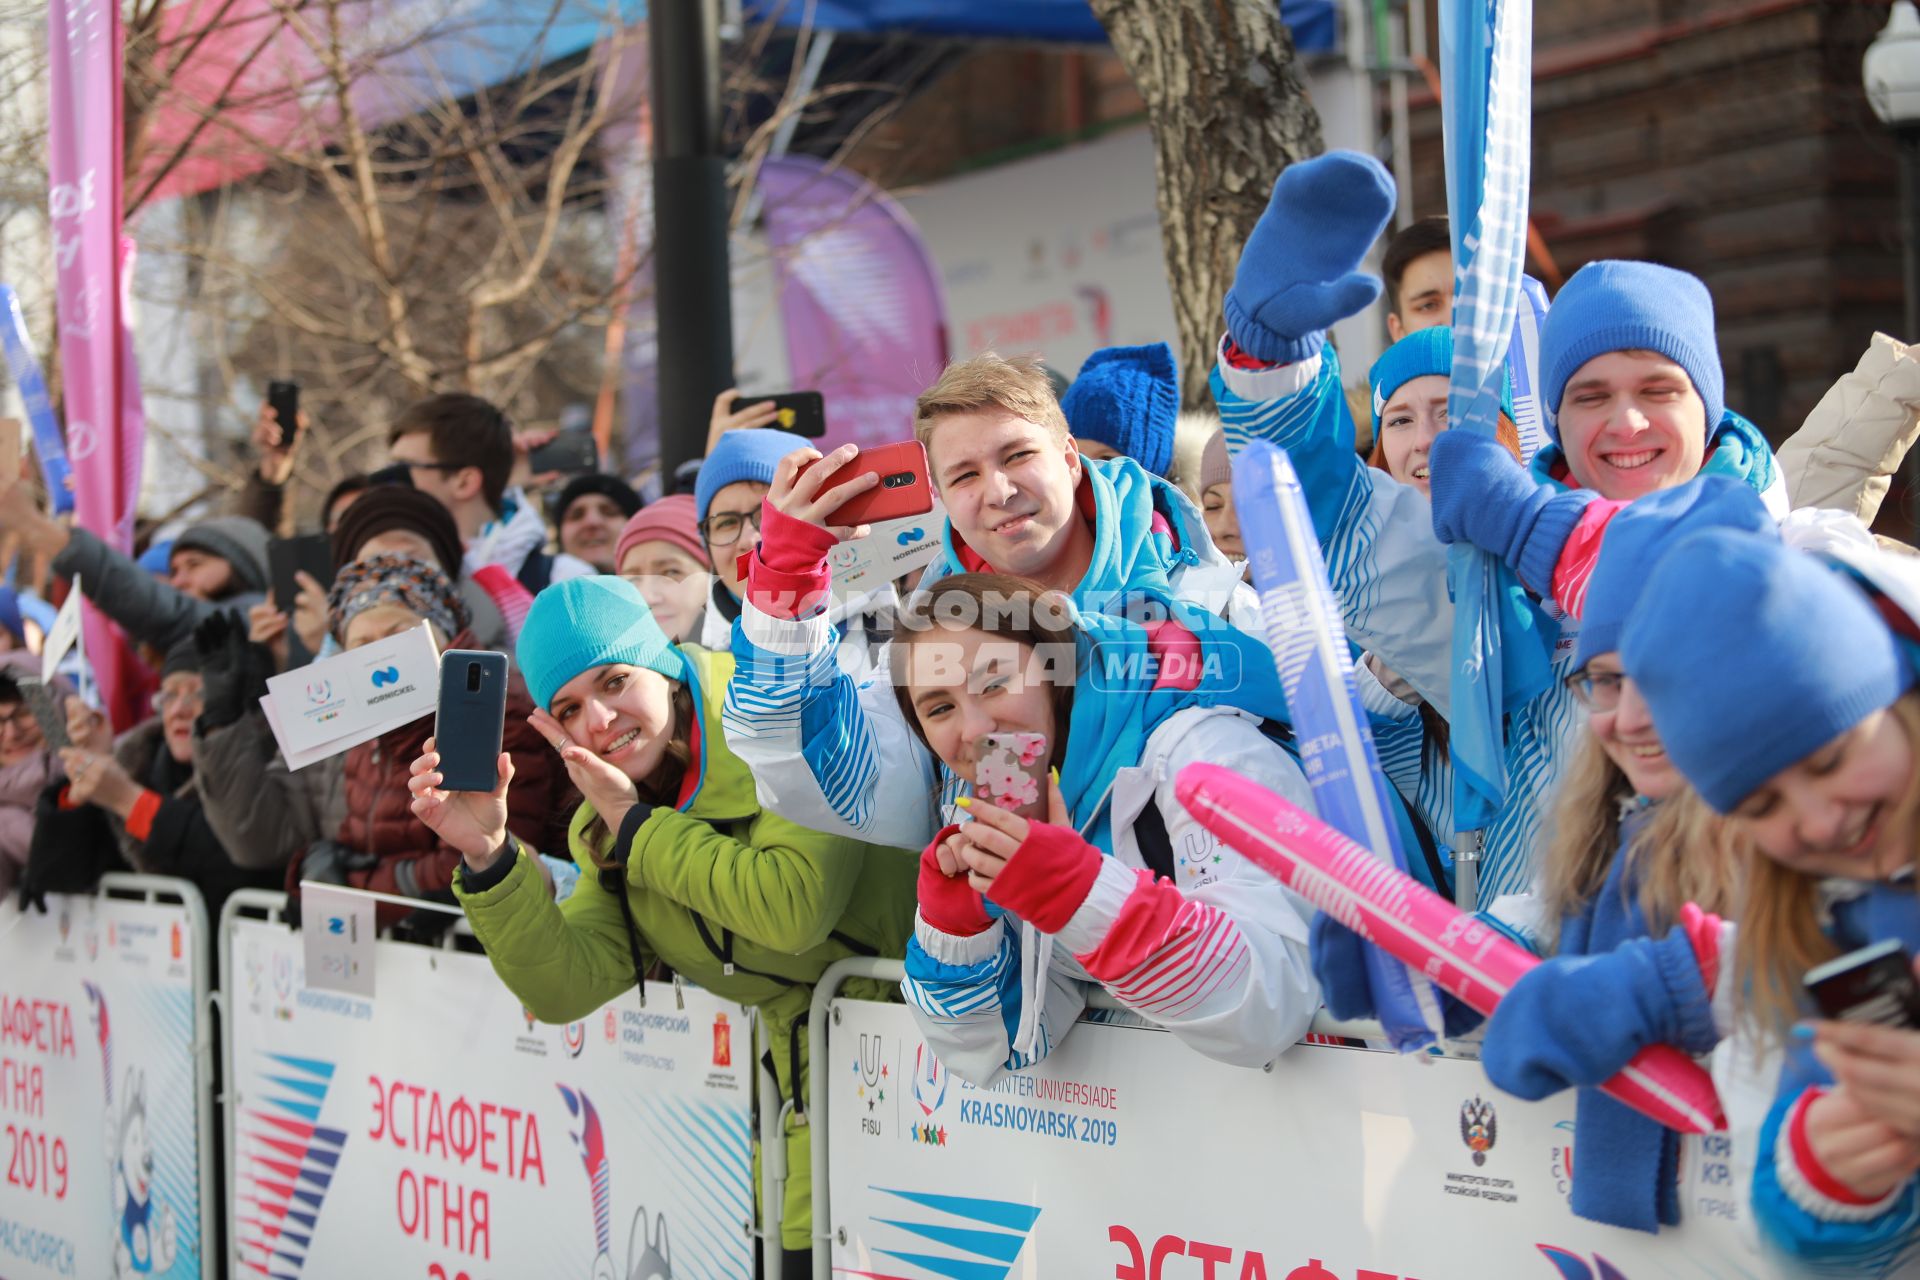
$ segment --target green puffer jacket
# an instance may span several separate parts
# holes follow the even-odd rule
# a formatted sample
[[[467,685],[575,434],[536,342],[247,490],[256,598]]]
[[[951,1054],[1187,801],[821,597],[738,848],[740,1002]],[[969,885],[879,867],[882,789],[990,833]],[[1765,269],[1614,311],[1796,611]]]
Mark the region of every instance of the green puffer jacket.
[[[759,809],[750,772],[726,747],[718,718],[733,663],[731,655],[685,646],[701,716],[679,809],[659,808],[639,827],[628,853],[625,886],[645,965],[659,961],[707,991],[757,1008],[782,1095],[806,1103],[805,1021],[814,982],[830,963],[852,955],[902,956],[913,926],[917,855],[816,832]],[[578,1020],[635,985],[634,965],[619,901],[602,885],[594,854],[605,860],[612,838],[589,805],[582,805],[570,826],[568,846],[583,875],[565,904],[553,904],[531,859],[523,854],[503,882],[475,895],[455,876],[455,891],[496,972],[537,1019],[555,1024]],[[805,1125],[788,1124],[788,1184],[782,1234],[785,1249],[810,1248],[810,1178]],[[857,981],[845,990],[853,998],[898,999],[897,984]]]

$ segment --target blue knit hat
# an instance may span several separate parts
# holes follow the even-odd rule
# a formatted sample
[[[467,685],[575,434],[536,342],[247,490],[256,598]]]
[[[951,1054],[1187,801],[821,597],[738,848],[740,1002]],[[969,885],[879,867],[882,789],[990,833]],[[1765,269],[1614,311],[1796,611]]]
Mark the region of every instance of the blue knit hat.
[[[1873,712],[1891,705],[1912,683],[1913,673],[1892,632],[1858,586],[1811,555],[1785,547],[1776,536],[1709,528],[1675,543],[1658,564],[1625,627],[1620,650],[1624,666],[1645,699],[1669,758],[1713,808],[1726,814],[1774,775],[1808,756]]]
[[[1384,408],[1398,390],[1414,378],[1431,375],[1451,378],[1454,346],[1451,326],[1439,325],[1411,332],[1391,346],[1372,364],[1369,373],[1373,424],[1377,437]],[[1503,372],[1500,410],[1511,420],[1514,415],[1511,381]]]
[[[1628,504],[1614,515],[1605,530],[1598,560],[1587,585],[1581,610],[1579,638],[1574,663],[1577,671],[1598,655],[1618,651],[1624,624],[1665,551],[1690,533],[1709,528],[1725,528],[1764,536],[1774,530],[1774,521],[1757,493],[1744,482],[1725,476],[1702,476],[1684,485],[1651,493]]]
[[[1577,271],[1554,298],[1541,331],[1539,355],[1543,412],[1549,434],[1559,444],[1557,417],[1566,385],[1585,362],[1612,351],[1651,350],[1671,359],[1686,371],[1706,409],[1706,431],[1709,441],[1724,413],[1724,377],[1717,349],[1712,298],[1702,281],[1688,273],[1649,262],[1611,260],[1591,262]]]
[[[1164,477],[1171,462],[1180,397],[1177,370],[1171,346],[1162,342],[1143,346],[1102,348],[1089,356],[1060,402],[1072,435],[1098,441],[1131,458],[1156,475]]]
[[[24,647],[26,643],[24,623],[19,594],[12,586],[0,586],[0,629],[4,629],[13,639],[15,647]]]
[[[165,577],[170,575],[171,555],[174,544],[173,539],[161,539],[152,543],[136,562],[141,569],[154,576]]]
[[[586,670],[615,663],[647,668],[675,680],[686,680],[685,659],[658,625],[640,591],[626,579],[613,576],[581,576],[551,585],[536,596],[517,639],[516,657],[536,706],[546,710],[562,687]]]
[[[795,434],[771,428],[726,431],[701,464],[695,486],[696,522],[705,522],[713,498],[718,491],[730,484],[743,481],[770,484],[779,460],[798,449],[811,447],[812,442]]]

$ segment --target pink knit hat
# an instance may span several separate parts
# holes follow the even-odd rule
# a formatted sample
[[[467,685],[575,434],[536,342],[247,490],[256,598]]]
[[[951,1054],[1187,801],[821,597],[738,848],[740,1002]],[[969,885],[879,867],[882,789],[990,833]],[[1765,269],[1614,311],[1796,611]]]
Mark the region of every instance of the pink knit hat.
[[[703,565],[710,563],[697,528],[695,499],[689,494],[667,496],[646,506],[627,521],[618,540],[614,562],[617,569],[632,547],[646,541],[664,541],[682,549]]]

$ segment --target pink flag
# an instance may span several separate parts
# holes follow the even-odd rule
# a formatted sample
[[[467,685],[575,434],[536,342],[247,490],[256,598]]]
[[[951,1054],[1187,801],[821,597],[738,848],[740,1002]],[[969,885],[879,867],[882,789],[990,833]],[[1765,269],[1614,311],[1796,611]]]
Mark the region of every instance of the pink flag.
[[[130,551],[143,429],[132,365],[131,340],[123,324],[124,294],[133,254],[120,235],[122,203],[122,41],[118,0],[56,0],[50,7],[50,213],[56,261],[56,291],[68,451],[73,470],[77,523],[120,551]],[[86,611],[86,641],[105,706],[120,726],[132,721],[130,656],[107,620],[90,608]]]
[[[821,448],[851,441],[864,448],[911,437],[915,398],[939,376],[947,361],[945,304],[939,276],[914,223],[889,196],[857,175],[803,156],[785,156],[765,162],[759,175],[767,239],[775,256],[793,387],[823,391],[829,432]]]
[[[1175,786],[1178,799],[1215,835],[1340,923],[1422,973],[1470,1007],[1489,1015],[1517,981],[1541,961],[1477,918],[1461,910],[1281,796],[1222,766],[1195,762],[1182,770]],[[1727,1127],[1713,1080],[1703,1068],[1671,1045],[1646,1046],[1599,1089],[1679,1133],[1707,1133]]]

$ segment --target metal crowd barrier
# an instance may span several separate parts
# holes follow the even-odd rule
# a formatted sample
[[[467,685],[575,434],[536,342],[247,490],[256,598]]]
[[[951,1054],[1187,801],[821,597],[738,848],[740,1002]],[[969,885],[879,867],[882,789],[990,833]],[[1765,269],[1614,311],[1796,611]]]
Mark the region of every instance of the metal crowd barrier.
[[[829,1059],[829,1028],[836,1017],[832,1003],[848,980],[864,978],[899,983],[906,975],[903,961],[853,956],[829,966],[815,986],[808,1025],[810,1078],[807,1119],[812,1131],[812,1156],[813,1275],[816,1280],[831,1280],[834,1237],[831,1222],[828,1121],[831,1072],[820,1069]],[[1311,1025],[1310,1034],[1372,1040],[1385,1036],[1377,1021],[1343,1022],[1321,1010]],[[1090,992],[1089,1009],[1122,1010],[1126,1008],[1103,990]]]

